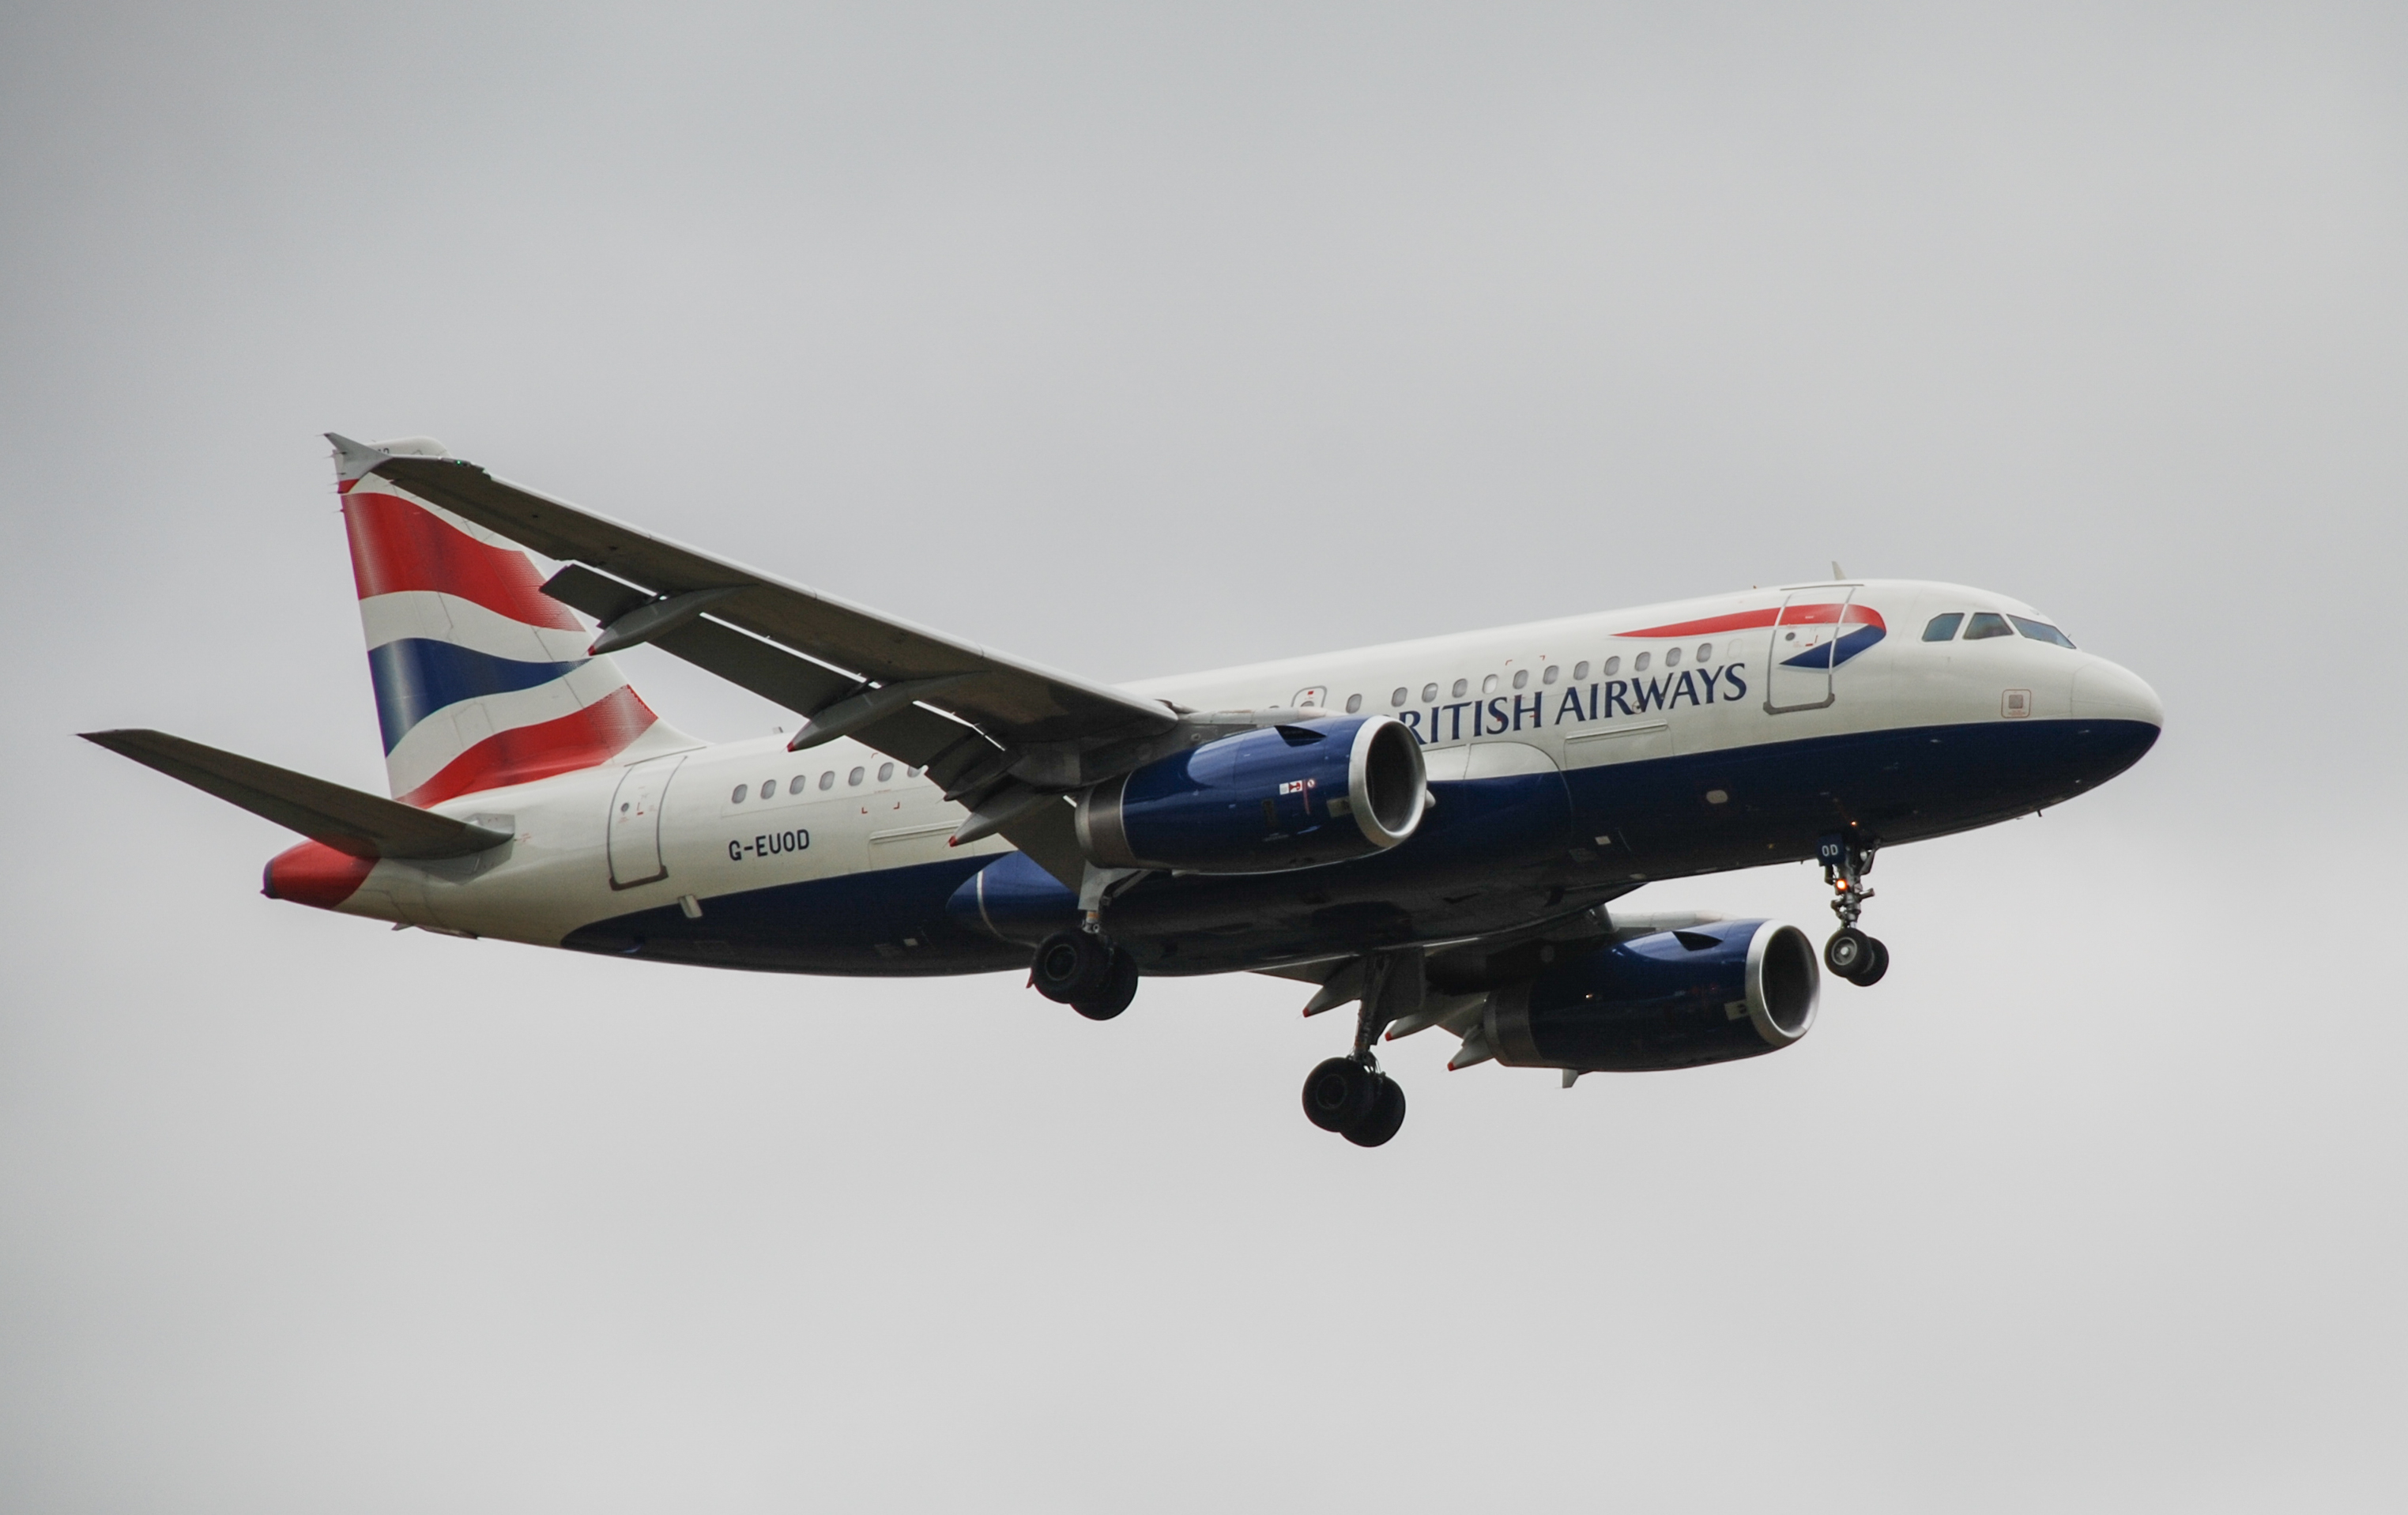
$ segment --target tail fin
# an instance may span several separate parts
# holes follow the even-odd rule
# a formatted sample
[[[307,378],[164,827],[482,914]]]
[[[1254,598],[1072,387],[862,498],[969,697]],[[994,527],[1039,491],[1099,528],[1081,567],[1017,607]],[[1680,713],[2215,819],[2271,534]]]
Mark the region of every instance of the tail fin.
[[[423,808],[449,798],[693,744],[658,720],[607,658],[586,654],[594,634],[565,606],[539,592],[544,576],[523,549],[417,496],[372,470],[390,455],[446,456],[441,445],[423,437],[367,446],[329,433],[337,450],[338,479],[392,793],[401,802]]]

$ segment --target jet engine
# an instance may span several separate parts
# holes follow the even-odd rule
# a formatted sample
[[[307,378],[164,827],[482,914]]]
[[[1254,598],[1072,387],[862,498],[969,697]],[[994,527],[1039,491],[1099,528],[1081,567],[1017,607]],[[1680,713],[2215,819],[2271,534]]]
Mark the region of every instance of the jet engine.
[[[1760,921],[1723,922],[1650,934],[1608,945],[1491,993],[1476,1032],[1498,1063],[1585,1071],[1643,1071],[1681,1068],[1760,1055],[1792,1045],[1811,1029],[1818,1003],[1821,973],[1817,951],[1804,933],[1791,924]]]
[[[1088,790],[1077,802],[1076,833],[1086,857],[1097,865],[1235,874],[1269,872],[1339,862],[1394,848],[1412,836],[1426,807],[1426,782],[1419,741],[1408,728],[1388,716],[1323,718],[1242,732],[1155,762]]]

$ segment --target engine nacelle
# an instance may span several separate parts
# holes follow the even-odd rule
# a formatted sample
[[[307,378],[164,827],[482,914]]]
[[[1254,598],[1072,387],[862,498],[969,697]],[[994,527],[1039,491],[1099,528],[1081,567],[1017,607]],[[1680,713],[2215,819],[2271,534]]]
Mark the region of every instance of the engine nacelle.
[[[1283,870],[1344,861],[1398,846],[1413,835],[1426,807],[1426,780],[1419,741],[1408,728],[1388,716],[1348,716],[1245,731],[1151,764],[1090,789],[1077,803],[1076,834],[1088,860],[1099,865],[1237,874]]]
[[[1821,966],[1814,946],[1799,928],[1776,922],[1730,922],[1656,933],[1612,944],[1490,993],[1480,1029],[1498,1061],[1505,1064],[1593,1071],[1642,1071],[1680,1068],[1756,1056],[1792,1045],[1811,1029],[1819,999]]]

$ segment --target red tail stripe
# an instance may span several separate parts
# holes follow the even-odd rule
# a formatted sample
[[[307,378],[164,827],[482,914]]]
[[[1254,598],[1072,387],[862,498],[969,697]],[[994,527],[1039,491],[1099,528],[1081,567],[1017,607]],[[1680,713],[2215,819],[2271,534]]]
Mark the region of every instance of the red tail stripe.
[[[343,507],[358,593],[362,599],[391,593],[419,590],[454,594],[523,623],[571,631],[580,628],[566,607],[540,593],[541,578],[524,553],[476,540],[411,502],[381,492],[355,491],[345,495]]]
[[[1839,603],[1788,606],[1785,614],[1778,607],[1769,607],[1618,634],[1627,637],[1679,637],[1770,627],[1779,624],[1826,624],[1840,622],[1842,607]],[[1878,612],[1861,603],[1845,606],[1846,622],[1870,625],[1885,630],[1885,623]]]
[[[599,765],[624,749],[658,719],[628,687],[622,685],[603,699],[567,717],[496,734],[476,744],[423,784],[399,798],[405,803],[423,808],[461,795]]]
[[[315,840],[308,839],[277,855],[266,865],[262,892],[269,897],[333,910],[353,894],[374,868],[376,860],[354,857]]]

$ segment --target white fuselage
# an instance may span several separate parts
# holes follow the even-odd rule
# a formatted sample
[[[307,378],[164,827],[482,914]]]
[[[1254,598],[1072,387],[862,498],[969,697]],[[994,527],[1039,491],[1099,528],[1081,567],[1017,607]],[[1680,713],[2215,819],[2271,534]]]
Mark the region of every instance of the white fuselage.
[[[2140,679],[2101,657],[2018,635],[1928,643],[1920,637],[1932,616],[1989,611],[2039,620],[2030,607],[1988,592],[1928,581],[1870,581],[1749,592],[1135,682],[1128,691],[1195,710],[1280,708],[1298,705],[1396,716],[1415,729],[1434,784],[1586,769],[1831,736],[1901,729],[2087,720],[2162,721],[2157,699]],[[461,797],[433,808],[509,832],[510,844],[447,864],[380,863],[341,909],[429,928],[552,946],[586,923],[672,903],[704,917],[723,896],[1012,850],[1000,836],[953,849],[948,840],[965,815],[924,777],[850,739],[791,754],[779,736],[666,752],[629,752],[630,762]],[[1641,638],[1635,630],[1746,619],[1805,594],[1874,607],[1887,633],[1832,669],[1783,667],[1782,663],[1854,626],[1782,624]],[[656,811],[657,860],[628,857],[630,832],[610,830],[639,767],[648,770],[639,799]]]

